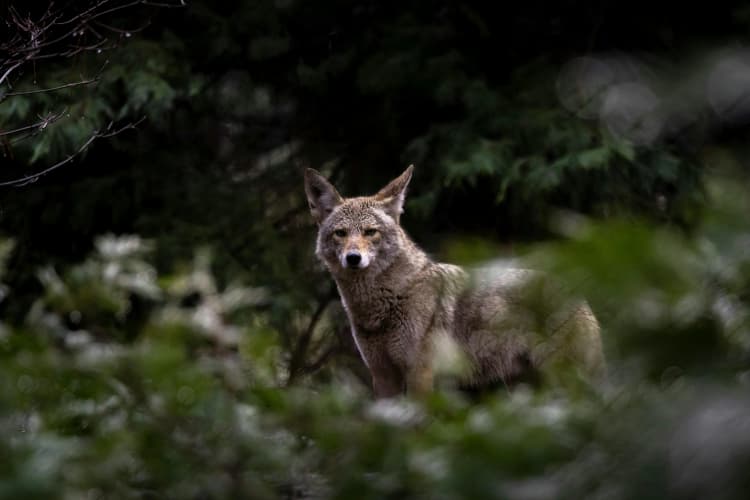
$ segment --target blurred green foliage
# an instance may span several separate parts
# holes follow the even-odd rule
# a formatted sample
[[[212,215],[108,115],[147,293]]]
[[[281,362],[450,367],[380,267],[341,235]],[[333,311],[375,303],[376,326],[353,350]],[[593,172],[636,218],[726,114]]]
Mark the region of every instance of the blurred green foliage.
[[[0,495],[4,498],[132,497],[203,498],[520,498],[744,498],[750,443],[745,437],[750,409],[750,317],[748,253],[740,250],[750,236],[748,220],[737,225],[750,197],[724,196],[739,185],[718,182],[709,189],[718,199],[693,237],[638,222],[591,223],[579,220],[568,241],[534,246],[528,261],[555,273],[577,292],[587,293],[602,322],[611,378],[601,393],[566,394],[545,390],[493,394],[476,403],[446,387],[422,403],[405,399],[372,402],[368,388],[335,362],[321,368],[317,383],[285,388],[290,360],[273,325],[270,290],[215,283],[210,253],[201,250],[181,272],[159,277],[151,264],[152,244],[137,237],[98,238],[94,255],[60,274],[50,267],[39,271],[42,290],[21,326],[2,325],[0,340],[0,422],[4,436],[0,473]]]
[[[312,259],[313,228],[305,207],[300,178],[304,166],[314,166],[332,176],[344,195],[373,191],[409,163],[417,165],[407,204],[406,228],[431,252],[441,248],[445,234],[457,234],[503,243],[551,236],[547,220],[559,207],[595,216],[641,216],[690,228],[695,223],[703,195],[703,163],[670,136],[653,147],[637,146],[615,137],[593,120],[581,120],[558,103],[554,83],[564,61],[591,43],[591,50],[608,50],[638,39],[663,49],[660,28],[673,23],[669,9],[655,8],[645,22],[636,11],[613,6],[605,17],[608,29],[581,29],[600,17],[598,1],[574,9],[545,7],[542,17],[534,5],[490,5],[459,2],[327,2],[313,6],[303,2],[233,1],[217,4],[197,0],[184,9],[123,9],[109,21],[117,30],[112,50],[83,52],[72,59],[52,59],[14,74],[14,89],[47,88],[98,76],[96,84],[4,98],[0,110],[3,129],[29,125],[52,113],[61,119],[5,143],[2,181],[30,175],[76,152],[96,132],[145,119],[136,129],[94,142],[72,161],[25,189],[3,190],[0,231],[17,242],[6,280],[16,289],[16,300],[0,306],[4,315],[19,322],[39,292],[38,268],[80,262],[100,234],[136,234],[156,242],[154,264],[159,272],[170,273],[191,260],[195,247],[208,245],[213,249],[216,278],[220,285],[237,276],[268,287],[275,298],[269,305],[269,323],[284,333],[288,350],[308,343],[304,318],[331,300],[331,282]],[[686,10],[686,26],[703,26],[707,14]],[[638,18],[638,36],[622,26]]]
[[[14,75],[14,89],[48,88],[97,76],[97,83],[25,95],[0,97],[2,131],[60,117],[21,136],[2,136],[2,181],[33,174],[75,153],[95,132],[147,118],[136,129],[94,142],[70,163],[30,185],[0,192],[0,460],[0,498],[668,498],[745,499],[748,488],[750,399],[750,213],[744,128],[669,132],[652,144],[636,144],[560,106],[555,83],[567,59],[600,50],[685,54],[691,44],[740,36],[748,30],[747,8],[681,7],[679,24],[671,7],[642,2],[606,6],[598,2],[559,3],[397,2],[196,1],[183,9],[122,10],[112,21],[122,33],[114,49],[41,62]],[[334,287],[313,256],[314,229],[303,196],[301,171],[309,164],[329,174],[345,196],[374,191],[409,163],[417,163],[402,223],[429,252],[469,265],[509,256],[553,274],[574,293],[587,297],[603,326],[610,376],[599,394],[519,390],[472,401],[446,386],[426,401],[371,401],[368,375],[355,350]]]

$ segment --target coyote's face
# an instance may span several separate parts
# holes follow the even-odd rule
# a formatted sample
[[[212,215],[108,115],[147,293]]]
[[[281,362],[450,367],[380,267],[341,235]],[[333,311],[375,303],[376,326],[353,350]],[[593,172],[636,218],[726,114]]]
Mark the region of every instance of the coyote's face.
[[[378,274],[390,265],[397,256],[402,246],[404,236],[399,224],[399,216],[402,210],[406,187],[411,177],[412,167],[409,167],[402,175],[393,181],[375,195],[370,197],[342,198],[331,184],[316,171],[308,169],[305,175],[305,187],[312,214],[319,226],[316,252],[318,256],[327,266],[331,272],[338,276],[352,275]]]

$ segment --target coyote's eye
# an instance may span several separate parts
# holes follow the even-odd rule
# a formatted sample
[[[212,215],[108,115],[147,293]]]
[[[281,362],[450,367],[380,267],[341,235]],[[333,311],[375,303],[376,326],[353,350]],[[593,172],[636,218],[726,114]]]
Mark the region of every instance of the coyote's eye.
[[[378,231],[374,228],[368,228],[364,230],[364,235],[368,237],[371,237],[376,235]]]
[[[346,230],[342,229],[337,229],[334,231],[334,235],[338,237],[345,237],[347,234]]]

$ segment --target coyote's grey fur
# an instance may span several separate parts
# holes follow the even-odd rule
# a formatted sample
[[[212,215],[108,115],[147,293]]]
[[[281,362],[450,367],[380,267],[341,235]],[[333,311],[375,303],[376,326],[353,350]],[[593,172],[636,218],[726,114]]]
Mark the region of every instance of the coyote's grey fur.
[[[333,275],[349,320],[353,337],[361,355],[371,374],[376,397],[389,397],[403,393],[420,394],[432,390],[436,351],[447,343],[454,346],[469,366],[460,384],[474,388],[497,383],[509,385],[533,373],[548,376],[553,365],[592,377],[601,373],[604,365],[598,324],[587,303],[563,296],[537,272],[509,268],[482,282],[473,281],[461,267],[434,262],[410,239],[399,224],[407,187],[413,172],[411,167],[372,197],[343,198],[327,180],[313,169],[306,169],[305,188],[312,215],[319,227],[316,254]]]

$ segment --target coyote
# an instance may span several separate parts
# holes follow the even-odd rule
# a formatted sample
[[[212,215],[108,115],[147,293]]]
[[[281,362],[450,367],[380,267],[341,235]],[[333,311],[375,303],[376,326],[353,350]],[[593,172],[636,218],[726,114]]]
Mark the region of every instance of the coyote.
[[[406,234],[399,221],[414,166],[410,167],[373,196],[345,198],[317,171],[308,168],[305,173],[305,190],[312,215],[318,226],[316,254],[333,276],[349,321],[355,343],[371,375],[376,398],[391,397],[401,394],[420,395],[432,391],[437,351],[446,351],[440,346],[451,345],[465,361],[458,385],[471,389],[503,384],[509,387],[519,381],[555,378],[553,367],[592,378],[601,375],[604,365],[598,322],[585,301],[570,299],[538,272],[519,269],[507,269],[475,281],[458,266],[433,262]]]

